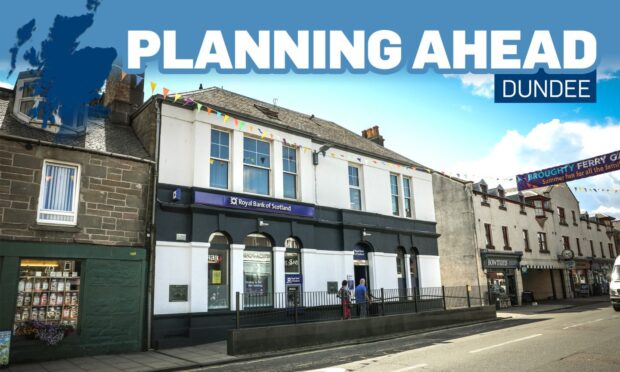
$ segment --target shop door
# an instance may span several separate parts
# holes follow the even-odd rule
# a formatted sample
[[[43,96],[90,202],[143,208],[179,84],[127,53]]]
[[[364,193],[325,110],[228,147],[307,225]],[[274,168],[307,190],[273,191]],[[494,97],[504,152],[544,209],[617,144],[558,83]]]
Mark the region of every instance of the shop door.
[[[359,283],[360,279],[365,279],[367,288],[370,288],[369,274],[368,265],[355,265],[354,268],[355,281],[355,285],[356,287]]]
[[[514,273],[510,274],[509,273],[506,277],[507,293],[510,299],[512,307],[518,305],[518,301],[516,287],[516,282]]]

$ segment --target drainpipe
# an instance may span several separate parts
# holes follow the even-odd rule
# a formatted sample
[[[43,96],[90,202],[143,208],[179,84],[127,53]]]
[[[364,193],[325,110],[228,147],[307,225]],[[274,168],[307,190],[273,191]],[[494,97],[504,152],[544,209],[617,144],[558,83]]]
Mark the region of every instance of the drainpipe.
[[[156,217],[157,195],[158,171],[159,166],[160,144],[161,111],[162,101],[160,98],[155,98],[156,116],[156,132],[155,155],[155,160],[153,176],[152,195],[150,240],[149,261],[148,265],[149,269],[147,293],[147,349],[152,349],[152,327],[153,319],[154,297],[154,271],[155,261],[156,231]]]
[[[475,211],[474,204],[473,191],[469,188],[474,184],[470,183],[465,185],[464,185],[469,196],[468,201],[469,199],[470,208],[469,208],[473,217],[473,223],[472,227],[473,231],[473,245],[474,255],[477,265],[476,271],[477,275],[476,279],[480,293],[480,297],[482,298],[480,278],[480,273],[478,270],[479,268],[482,269],[482,264],[477,244],[478,241],[477,236],[477,224]]]

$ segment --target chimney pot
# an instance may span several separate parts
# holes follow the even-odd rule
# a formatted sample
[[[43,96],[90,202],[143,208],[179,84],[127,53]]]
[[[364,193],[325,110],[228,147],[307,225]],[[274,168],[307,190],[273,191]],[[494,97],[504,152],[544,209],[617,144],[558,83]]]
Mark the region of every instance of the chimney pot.
[[[380,134],[379,130],[379,126],[376,125],[371,128],[362,131],[362,136],[380,145],[380,146],[384,146],[384,139]]]

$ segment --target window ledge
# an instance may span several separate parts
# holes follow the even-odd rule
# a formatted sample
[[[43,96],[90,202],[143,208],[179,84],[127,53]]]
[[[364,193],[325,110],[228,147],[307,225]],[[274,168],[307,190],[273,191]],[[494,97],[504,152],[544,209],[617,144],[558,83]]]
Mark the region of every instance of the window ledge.
[[[530,249],[526,249],[523,251],[530,253],[533,251]]]
[[[507,211],[507,207],[503,205],[500,205],[499,208],[501,210]]]
[[[568,223],[560,221],[559,224],[563,226],[568,226]]]
[[[81,231],[80,227],[75,226],[59,225],[46,225],[38,224],[29,227],[30,230],[41,231],[46,231],[67,232],[76,233]]]
[[[527,213],[525,211],[521,210],[520,213],[522,215],[527,215]]]
[[[490,207],[490,204],[488,202],[484,201],[482,201],[481,204],[483,206]]]
[[[539,253],[548,254],[550,254],[550,251],[548,250],[540,250]]]
[[[493,245],[487,245],[486,248],[487,249],[495,250],[495,246]]]
[[[576,223],[573,223],[573,226],[580,226]]]
[[[503,249],[507,251],[511,251],[513,249],[509,246],[504,246]]]

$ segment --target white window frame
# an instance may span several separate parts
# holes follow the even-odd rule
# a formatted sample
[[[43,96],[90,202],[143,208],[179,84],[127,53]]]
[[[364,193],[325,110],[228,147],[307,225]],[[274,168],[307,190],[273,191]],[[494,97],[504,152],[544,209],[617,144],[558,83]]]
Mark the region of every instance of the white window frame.
[[[36,220],[39,224],[60,225],[76,226],[78,214],[79,204],[81,168],[80,164],[66,162],[48,159],[45,159],[41,171],[40,187],[37,210],[37,215]],[[54,165],[76,168],[75,186],[72,204],[72,212],[49,211],[42,208],[44,200],[44,195],[46,184],[45,179],[46,169],[49,164]],[[41,217],[41,213],[66,216],[72,216],[72,221],[62,221],[42,219]]]
[[[401,180],[400,179],[400,175],[396,173],[391,173],[390,171],[389,175],[390,179],[390,197],[392,209],[391,214],[393,216],[398,217],[404,214],[401,198],[400,185]],[[396,181],[396,194],[392,194],[392,177],[395,177]],[[393,197],[396,196],[396,200],[397,212],[395,215],[393,209],[394,204]],[[402,211],[403,213],[400,212]]]
[[[403,217],[412,219],[414,218],[414,214],[413,191],[413,181],[412,177],[406,176],[402,176],[402,199],[403,213]],[[407,199],[405,195],[405,182],[408,181],[409,185],[409,194],[410,192],[409,201],[409,207],[411,215],[407,217],[406,210],[407,204],[406,199]]]
[[[274,192],[273,172],[274,156],[274,142],[255,136],[249,135],[243,135],[243,142],[246,138],[258,141],[265,142],[269,144],[269,149],[270,163],[269,167],[267,167],[256,165],[246,164],[244,160],[245,155],[242,156],[242,169],[246,166],[262,169],[268,170],[268,180],[269,194],[263,194],[246,191],[244,186],[243,189],[243,193],[250,195],[261,196],[263,197],[268,196],[273,196]],[[242,151],[245,151],[245,143],[242,144],[243,148]],[[243,186],[245,182],[245,178],[243,178]]]
[[[216,187],[211,186],[211,178],[209,178],[209,182],[209,187],[218,190],[230,190],[232,182],[231,181],[231,167],[232,147],[231,142],[232,144],[232,133],[224,129],[217,128],[212,126],[211,131],[217,131],[223,133],[227,133],[229,137],[228,144],[228,151],[229,159],[223,159],[218,157],[214,157],[211,153],[212,138],[212,134],[211,132],[209,147],[209,155],[211,159],[219,161],[226,162],[227,166],[227,185],[226,189],[222,188]],[[209,177],[212,175],[209,172]],[[211,165],[209,162],[209,166]]]
[[[26,78],[18,81],[14,89],[15,93],[15,102],[13,108],[13,112],[15,116],[24,121],[29,122],[42,123],[42,121],[38,119],[21,112],[21,103],[24,101],[34,101],[35,103],[42,100],[41,96],[23,97],[23,88],[26,83],[36,82],[37,78]]]
[[[351,197],[349,191],[349,209],[354,210],[364,211],[364,207],[365,205],[364,201],[363,186],[363,179],[362,168],[357,165],[349,163],[347,167],[347,177],[348,189],[354,188],[360,191],[360,209],[355,209],[351,208]],[[351,185],[349,179],[349,167],[358,169],[358,186]]]
[[[294,173],[284,170],[284,165],[282,168],[283,173],[282,182],[282,188],[283,186],[282,194],[284,199],[295,200],[300,200],[300,195],[299,168],[300,170],[299,163],[299,156],[300,154],[297,148],[293,146],[282,144],[282,157],[283,157],[282,161],[284,161],[284,148],[288,148],[295,151],[295,164],[296,172]],[[291,198],[284,196],[284,174],[290,174],[295,176],[295,198]]]

